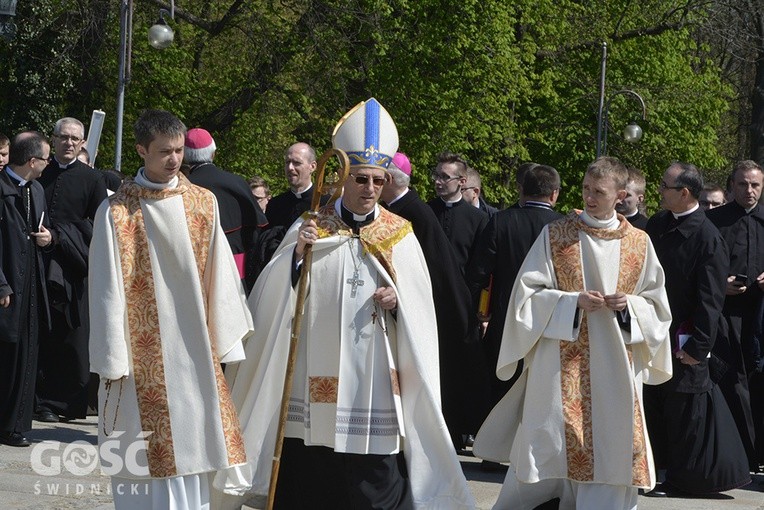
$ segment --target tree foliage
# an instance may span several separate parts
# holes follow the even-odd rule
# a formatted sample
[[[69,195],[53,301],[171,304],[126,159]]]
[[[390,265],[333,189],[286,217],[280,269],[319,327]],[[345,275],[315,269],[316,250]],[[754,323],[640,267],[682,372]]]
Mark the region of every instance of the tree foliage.
[[[173,111],[189,125],[207,127],[217,139],[220,165],[244,175],[262,174],[276,191],[283,189],[282,152],[292,142],[303,139],[321,151],[329,147],[333,125],[352,105],[374,95],[389,111],[398,124],[402,150],[410,155],[414,167],[413,184],[425,196],[433,195],[427,178],[440,150],[461,151],[480,173],[488,200],[505,205],[514,199],[513,174],[519,163],[531,160],[555,166],[562,175],[564,208],[580,206],[579,188],[584,169],[594,159],[599,95],[601,42],[609,43],[606,96],[610,100],[607,151],[648,174],[650,205],[656,206],[654,183],[671,160],[686,160],[711,171],[729,166],[730,104],[737,96],[725,76],[717,47],[699,34],[713,13],[700,0],[647,0],[638,4],[625,0],[590,3],[571,0],[390,0],[178,0],[172,26],[177,33],[173,46],[160,52],[149,47],[145,33],[166,1],[135,0],[131,79],[126,89],[123,170],[135,169],[141,163],[132,149],[131,125],[143,108],[163,108]],[[18,36],[10,44],[0,43],[0,63],[7,93],[0,102],[7,132],[33,127],[49,132],[55,118],[71,114],[87,121],[92,108],[108,112],[98,163],[110,167],[113,157],[119,40],[119,1],[83,0],[74,3],[57,0],[19,1]],[[627,96],[613,96],[620,89],[632,89],[644,97],[648,112],[642,142],[628,146],[619,135],[625,124],[639,118],[640,106]]]

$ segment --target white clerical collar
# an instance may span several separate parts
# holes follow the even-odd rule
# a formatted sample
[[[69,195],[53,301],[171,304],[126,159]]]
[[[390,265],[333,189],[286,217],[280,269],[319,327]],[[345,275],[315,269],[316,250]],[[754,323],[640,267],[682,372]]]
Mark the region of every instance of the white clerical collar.
[[[135,178],[135,183],[143,187],[156,190],[169,189],[173,189],[177,187],[179,179],[177,175],[172,178],[169,182],[165,183],[156,183],[148,179],[145,175],[144,169],[145,168],[141,167],[138,172]]]
[[[373,211],[367,214],[363,215],[359,215],[351,211],[346,206],[345,208],[348,212],[352,214],[354,220],[359,222],[367,220],[371,214],[372,220],[377,218],[379,213],[379,205],[375,203]],[[335,203],[335,209],[341,216],[342,206],[342,197],[339,197]]]
[[[290,190],[295,196],[296,198],[301,199],[302,199],[304,194],[311,191],[313,185],[311,181],[309,186],[301,192],[297,192]]]
[[[746,213],[746,214],[750,214],[753,209],[758,205],[758,201],[757,203],[752,206],[752,207],[745,209]]]
[[[19,187],[26,185],[28,181],[24,179],[17,174],[12,170],[10,166],[6,166],[5,169],[6,173],[11,177],[18,182]]]
[[[450,201],[445,200],[442,198],[440,198],[448,208],[452,207],[463,200],[463,199],[460,195],[460,197],[454,200]]]
[[[601,228],[608,229],[612,230],[618,228],[620,223],[614,210],[611,218],[604,220],[600,220],[590,215],[585,211],[581,212],[580,217],[584,223],[591,227],[596,228]]]
[[[694,207],[693,207],[687,211],[680,213],[674,213],[672,212],[673,217],[676,219],[686,216],[696,211],[699,207],[699,203],[696,203]]]
[[[637,210],[633,213],[628,215],[624,215],[626,219],[632,218],[638,215],[639,214],[639,210]]]
[[[544,202],[534,201],[528,200],[520,207],[533,207],[550,209],[552,208],[551,204]]]
[[[405,188],[401,193],[392,200],[386,203],[389,206],[393,204],[398,201],[409,192],[409,188]]]
[[[75,159],[70,162],[71,163],[65,164],[61,162],[54,156],[53,158],[61,170],[62,169],[67,169],[77,160]]]

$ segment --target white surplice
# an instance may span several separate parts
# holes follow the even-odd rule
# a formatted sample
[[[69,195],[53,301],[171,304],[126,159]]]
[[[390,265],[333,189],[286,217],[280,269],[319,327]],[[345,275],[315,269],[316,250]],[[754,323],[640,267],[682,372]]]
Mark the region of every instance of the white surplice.
[[[131,334],[120,256],[120,249],[109,199],[104,201],[97,212],[90,250],[90,369],[101,376],[99,395],[99,444],[109,443],[110,457],[101,459],[116,485],[150,484],[148,497],[145,489],[114,494],[116,508],[208,508],[210,496],[210,473],[223,468],[239,469],[229,462],[221,410],[221,386],[216,377],[214,350],[220,363],[235,363],[245,358],[242,341],[253,332],[252,322],[234,260],[218,219],[217,203],[212,196],[214,223],[206,248],[207,262],[200,277],[189,231],[197,227],[188,224],[187,212],[180,194],[158,199],[139,199],[149,246],[149,261],[157,307],[164,379],[155,383],[163,386],[169,408],[169,422],[171,431],[173,475],[157,479],[140,470],[131,469],[131,465],[147,466],[146,440],[135,440],[143,430],[133,367],[131,343],[141,341]],[[178,177],[165,186],[149,182],[140,171],[134,183],[151,190],[174,189],[178,184]],[[106,380],[118,380],[107,393]],[[180,185],[192,186],[184,178]],[[210,193],[197,188],[195,193]]]
[[[559,290],[550,243],[550,226],[546,226],[528,253],[512,291],[496,373],[499,378],[507,380],[514,374],[519,360],[524,359],[523,371],[518,381],[493,410],[481,428],[474,445],[475,456],[501,462],[510,461],[521,484],[533,484],[542,480],[567,479],[569,475],[561,382],[561,344],[578,341],[579,329],[574,324],[579,292]],[[613,311],[606,308],[590,313],[579,311],[588,320],[589,364],[593,473],[586,483],[637,488],[633,482],[632,461],[635,433],[644,434],[649,474],[649,488],[655,485],[654,466],[644,423],[641,396],[641,383],[659,384],[671,378],[671,351],[668,333],[671,317],[664,286],[664,275],[651,243],[646,239],[644,253],[636,254],[642,269],[633,292],[626,295],[630,332],[621,329]],[[584,288],[610,294],[617,292],[622,240],[595,237],[580,229],[577,248],[580,258]],[[582,221],[588,220],[588,227],[630,228],[621,217],[606,226],[598,225],[583,213]],[[566,218],[557,222],[577,221]]]
[[[475,508],[441,413],[437,334],[429,274],[421,249],[409,226],[406,235],[396,238],[390,250],[395,279],[372,253],[362,254],[359,241],[347,230],[319,238],[313,246],[313,259],[301,333],[287,436],[303,438],[307,444],[320,444],[344,452],[395,453],[401,443],[407,463],[412,494],[416,508],[453,510]],[[254,494],[266,494],[269,485],[279,408],[296,297],[291,281],[293,254],[301,219],[289,229],[281,246],[256,283],[249,300],[257,331],[245,346],[247,361],[237,367],[231,388],[232,396],[241,416]],[[310,377],[339,376],[335,403],[322,403],[319,394],[310,391]],[[375,309],[371,295],[379,286],[391,286],[397,294],[397,315]],[[239,482],[235,473],[225,478],[221,472],[215,479],[215,486],[232,494],[238,493],[230,487]],[[390,372],[395,369],[400,385],[400,398],[392,393]],[[324,208],[324,214],[338,214],[340,201]],[[382,209],[379,215],[398,223],[405,221]],[[348,284],[356,269],[363,286]],[[229,500],[225,508],[237,508],[243,500]],[[355,430],[348,426],[351,417],[363,425]]]

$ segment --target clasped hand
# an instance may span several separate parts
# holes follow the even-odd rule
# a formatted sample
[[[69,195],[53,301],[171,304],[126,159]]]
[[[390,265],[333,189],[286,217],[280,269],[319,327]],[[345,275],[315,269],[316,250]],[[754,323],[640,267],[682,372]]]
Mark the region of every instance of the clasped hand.
[[[590,312],[596,311],[604,307],[614,311],[621,311],[625,309],[627,305],[627,299],[626,294],[619,292],[608,295],[604,295],[597,291],[588,290],[579,293],[577,304],[579,308],[585,311]]]

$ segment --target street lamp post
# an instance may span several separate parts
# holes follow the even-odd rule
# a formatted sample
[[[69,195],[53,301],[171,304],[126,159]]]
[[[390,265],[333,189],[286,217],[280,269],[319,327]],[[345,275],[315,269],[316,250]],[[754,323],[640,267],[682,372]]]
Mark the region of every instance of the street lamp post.
[[[121,172],[122,139],[123,129],[124,101],[125,89],[131,78],[131,58],[133,14],[133,0],[121,0],[120,21],[120,47],[117,104],[116,119],[115,160],[114,168]],[[149,29],[149,41],[152,47],[159,49],[167,48],[172,42],[174,33],[165,21],[162,13],[168,13],[174,20],[174,0],[171,0],[171,12],[160,8],[160,20]]]
[[[14,38],[17,28],[13,20],[16,14],[16,8],[17,0],[0,0],[0,36],[9,41]]]
[[[614,98],[620,95],[625,95],[633,98],[639,101],[642,111],[641,117],[642,121],[646,121],[646,106],[642,97],[635,91],[628,89],[623,89],[616,92],[606,99],[605,94],[607,51],[607,44],[603,42],[602,47],[600,88],[598,113],[597,122],[597,133],[596,156],[598,158],[607,153],[608,116],[610,104]],[[623,133],[625,140],[631,143],[635,143],[641,139],[643,132],[641,127],[633,120],[624,130]]]

